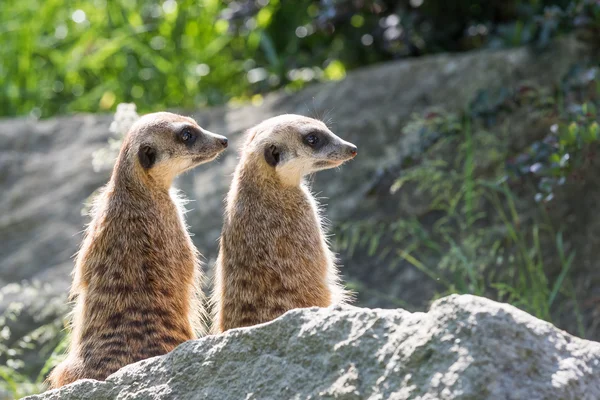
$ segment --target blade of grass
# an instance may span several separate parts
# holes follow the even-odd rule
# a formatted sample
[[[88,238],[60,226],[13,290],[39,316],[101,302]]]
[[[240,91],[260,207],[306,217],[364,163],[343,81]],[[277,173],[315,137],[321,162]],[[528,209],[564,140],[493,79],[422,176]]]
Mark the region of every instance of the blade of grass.
[[[554,285],[548,301],[549,305],[551,307],[558,293],[562,286],[563,282],[567,275],[569,271],[575,256],[575,253],[572,253],[563,265],[560,273]]]
[[[451,289],[454,285],[448,281],[443,277],[430,269],[410,254],[402,250],[398,250],[398,255],[431,278],[445,285],[447,289]]]
[[[466,153],[464,175],[465,201],[465,211],[468,223],[470,223],[472,219],[473,207],[473,201],[474,181],[473,177],[474,165],[474,152],[471,128],[470,119],[467,112],[464,119],[464,128],[466,144]]]
[[[563,282],[567,275],[570,269],[575,256],[575,252],[571,253],[567,259],[565,259],[564,243],[563,242],[562,232],[557,233],[556,241],[557,249],[561,263],[561,271],[554,284],[548,300],[548,306],[551,307],[558,293],[562,286]]]

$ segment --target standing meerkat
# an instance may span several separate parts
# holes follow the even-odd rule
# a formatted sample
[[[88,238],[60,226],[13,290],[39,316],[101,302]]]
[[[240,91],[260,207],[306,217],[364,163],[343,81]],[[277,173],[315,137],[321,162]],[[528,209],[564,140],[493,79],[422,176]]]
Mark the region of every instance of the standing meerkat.
[[[165,112],[145,115],[133,125],[124,140],[109,182],[97,197],[92,212],[92,218],[76,260],[71,294],[76,300],[72,324],[72,338],[67,358],[53,370],[48,379],[53,389],[83,378],[102,380],[125,365],[150,357],[167,353],[183,342],[196,337],[201,331],[198,286],[200,278],[199,255],[191,240],[183,218],[183,209],[180,199],[170,190],[173,179],[181,173],[198,165],[212,160],[227,147],[227,139],[202,129],[193,119]]]
[[[250,130],[227,197],[224,223],[215,275],[213,332],[218,333],[234,328],[253,325],[273,320],[290,309],[315,306],[324,307],[345,302],[349,296],[340,283],[334,255],[329,248],[320,216],[317,202],[303,181],[305,175],[340,165],[358,154],[356,146],[337,137],[321,121],[297,115],[282,115],[265,121]]]

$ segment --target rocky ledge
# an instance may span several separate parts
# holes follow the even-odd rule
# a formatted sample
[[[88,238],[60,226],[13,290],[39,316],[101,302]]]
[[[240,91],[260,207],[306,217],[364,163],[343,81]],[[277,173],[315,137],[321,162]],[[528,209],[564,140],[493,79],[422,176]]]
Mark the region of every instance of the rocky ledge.
[[[290,311],[273,322],[184,343],[167,355],[146,360],[125,367],[103,382],[85,380],[28,399],[269,399],[478,399],[554,399],[600,400],[600,343],[579,339],[512,306],[469,295],[454,295],[435,301],[428,313],[412,313],[402,310],[365,309],[347,306],[330,309],[315,308]]]

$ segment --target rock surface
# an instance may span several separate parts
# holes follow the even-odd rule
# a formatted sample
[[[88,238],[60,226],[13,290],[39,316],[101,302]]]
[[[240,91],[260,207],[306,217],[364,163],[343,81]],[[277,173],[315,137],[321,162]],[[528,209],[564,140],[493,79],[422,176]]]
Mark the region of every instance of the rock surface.
[[[29,399],[51,400],[88,399],[371,399],[424,399],[439,400],[462,399],[595,400],[600,398],[600,344],[576,338],[511,306],[468,295],[454,295],[435,302],[428,313],[412,313],[402,310],[350,308],[292,310],[273,322],[184,343],[167,355],[146,360],[125,367],[102,382],[86,380]]]

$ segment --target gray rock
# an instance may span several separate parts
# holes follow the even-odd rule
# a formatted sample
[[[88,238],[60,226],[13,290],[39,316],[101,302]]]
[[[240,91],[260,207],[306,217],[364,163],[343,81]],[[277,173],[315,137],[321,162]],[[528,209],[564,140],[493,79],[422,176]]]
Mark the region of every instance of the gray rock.
[[[600,343],[578,339],[512,306],[469,295],[453,295],[435,302],[428,313],[412,313],[402,310],[363,309],[348,306],[331,309],[306,309],[290,311],[273,322],[184,343],[167,355],[146,360],[125,367],[102,382],[86,380],[29,399],[89,399],[397,399],[446,400],[455,399],[532,400],[551,399],[595,400],[600,398]]]
[[[0,199],[0,282],[19,282],[24,279],[50,277],[62,289],[69,286],[72,264],[71,257],[77,250],[85,220],[81,214],[83,203],[89,194],[107,181],[108,174],[92,173],[91,154],[106,144],[111,116],[90,116],[66,117],[36,122],[26,119],[0,120],[0,185],[3,194]]]

